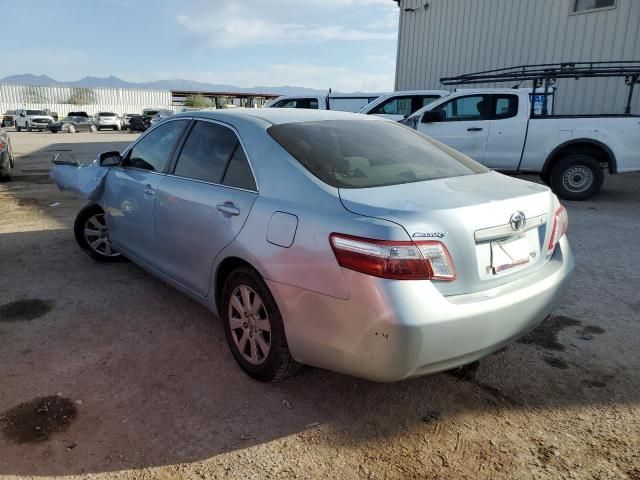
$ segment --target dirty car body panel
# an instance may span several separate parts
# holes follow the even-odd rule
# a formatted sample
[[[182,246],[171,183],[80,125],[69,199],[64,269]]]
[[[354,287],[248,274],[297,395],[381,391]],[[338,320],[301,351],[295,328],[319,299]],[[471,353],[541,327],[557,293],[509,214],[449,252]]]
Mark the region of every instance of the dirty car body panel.
[[[286,109],[234,110],[180,113],[154,126],[123,152],[121,164],[115,167],[56,165],[51,175],[60,188],[75,191],[104,208],[113,246],[123,254],[220,315],[221,273],[230,262],[246,263],[263,278],[280,309],[291,356],[299,362],[378,381],[393,381],[462,366],[498,349],[538,325],[561,301],[573,268],[572,253],[562,226],[563,208],[548,188],[492,172],[453,150],[395,122],[375,117],[339,112]],[[206,132],[219,146],[206,173],[197,169],[199,155],[208,155],[197,139]],[[406,160],[386,163],[391,149]],[[410,160],[416,152],[423,152],[425,158]]]

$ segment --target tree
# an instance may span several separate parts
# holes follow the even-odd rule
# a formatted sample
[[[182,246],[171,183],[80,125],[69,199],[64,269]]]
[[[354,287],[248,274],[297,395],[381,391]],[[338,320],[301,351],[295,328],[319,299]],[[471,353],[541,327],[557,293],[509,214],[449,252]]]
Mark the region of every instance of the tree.
[[[73,88],[71,94],[64,103],[76,105],[85,105],[95,103],[96,97],[95,92],[88,88]]]
[[[184,102],[184,106],[198,108],[209,108],[213,106],[213,102],[208,98],[202,95],[198,94],[194,94],[186,97]]]

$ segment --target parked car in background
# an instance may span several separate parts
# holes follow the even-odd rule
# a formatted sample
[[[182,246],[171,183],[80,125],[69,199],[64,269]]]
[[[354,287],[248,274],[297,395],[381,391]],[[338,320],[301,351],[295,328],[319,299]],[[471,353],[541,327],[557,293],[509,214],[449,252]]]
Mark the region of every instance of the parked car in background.
[[[128,128],[129,126],[130,120],[132,116],[136,115],[138,114],[129,113],[125,113],[122,117],[122,128]]]
[[[41,131],[46,129],[49,124],[55,120],[43,110],[27,109],[19,109],[15,111],[14,119],[16,131],[20,132],[23,128],[28,131],[37,130]]]
[[[83,117],[88,118],[90,117],[88,113],[84,111],[72,111],[74,112],[70,112],[66,115],[69,117]]]
[[[160,110],[152,117],[150,121],[150,125],[153,125],[175,114],[176,113],[172,110],[167,109],[164,109]]]
[[[2,121],[2,127],[12,127],[14,124],[14,120],[15,110],[7,110],[3,116]]]
[[[43,109],[46,114],[52,117],[54,121],[57,121],[59,118],[58,113],[56,112],[51,111],[50,109]]]
[[[79,116],[67,116],[60,121],[54,122],[48,125],[48,130],[54,133],[63,132],[74,133],[84,131],[96,132],[98,129],[91,118]]]
[[[120,117],[116,113],[110,112],[98,112],[94,117],[93,121],[95,124],[98,130],[102,130],[104,128],[109,128],[113,130],[118,130],[118,131],[122,129],[122,123]]]
[[[11,179],[12,175],[12,170],[14,166],[14,158],[9,135],[4,128],[0,128],[0,180],[6,181]]]
[[[265,106],[265,108],[289,108],[302,109],[325,110],[332,110],[353,112],[357,112],[368,104],[382,95],[382,93],[330,93],[327,95],[291,96],[280,96],[269,102]]]
[[[574,263],[567,236],[567,212],[548,187],[499,174],[446,146],[391,120],[351,113],[275,109],[238,109],[177,114],[157,124],[121,153],[107,151],[89,166],[54,165],[51,176],[60,189],[82,194],[91,202],[78,213],[74,227],[77,243],[93,259],[110,262],[127,257],[211,309],[223,322],[227,342],[236,361],[249,375],[263,381],[286,378],[302,363],[378,381],[394,381],[459,367],[496,351],[538,325],[563,298]]]
[[[446,90],[417,90],[413,91],[399,91],[383,95],[374,100],[359,111],[359,113],[377,115],[386,118],[398,121],[402,120],[432,102],[449,94],[450,92]]]
[[[453,93],[416,112],[403,123],[450,146],[492,169],[503,171],[537,173],[561,197],[568,200],[582,200],[590,198],[600,190],[604,179],[603,165],[612,173],[640,171],[640,138],[639,117],[628,115],[593,115],[531,116],[531,93],[523,89],[463,89]]]
[[[141,115],[134,115],[130,118],[129,123],[129,130],[142,132],[149,128],[151,124],[151,119],[161,110],[157,109],[144,109]]]

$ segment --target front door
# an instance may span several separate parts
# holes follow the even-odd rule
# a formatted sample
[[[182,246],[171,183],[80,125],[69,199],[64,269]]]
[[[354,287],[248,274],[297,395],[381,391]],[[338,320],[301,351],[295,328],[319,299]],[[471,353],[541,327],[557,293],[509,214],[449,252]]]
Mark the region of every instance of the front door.
[[[158,189],[155,214],[155,227],[159,253],[162,259],[161,270],[169,276],[205,297],[209,291],[213,262],[220,251],[238,235],[257,197],[256,184],[244,150],[235,132],[223,124],[211,121],[197,120],[184,143],[172,172],[163,178]]]
[[[149,263],[153,263],[157,260],[153,216],[157,188],[164,176],[180,137],[189,121],[185,119],[167,122],[149,131],[126,153],[120,166],[112,169],[106,179],[102,201],[110,231],[110,238],[116,249],[120,249]]]
[[[490,99],[488,95],[471,95],[456,97],[434,108],[444,112],[444,119],[438,122],[418,123],[417,130],[447,145],[479,162],[483,163],[490,128],[489,113]]]

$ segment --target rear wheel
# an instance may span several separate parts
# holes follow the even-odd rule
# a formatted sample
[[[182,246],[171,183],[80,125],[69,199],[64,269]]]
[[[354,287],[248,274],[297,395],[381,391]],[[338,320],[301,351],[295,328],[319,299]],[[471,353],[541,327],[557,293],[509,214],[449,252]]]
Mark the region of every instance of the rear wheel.
[[[604,180],[604,175],[601,167],[598,161],[593,157],[587,154],[572,154],[561,159],[552,169],[549,177],[552,190],[560,197],[567,200],[585,200],[595,195],[600,189]]]
[[[77,243],[87,255],[100,262],[111,262],[124,261],[124,256],[112,249],[109,237],[109,230],[106,223],[105,214],[101,207],[95,204],[90,204],[81,210],[77,216],[74,225],[74,232]]]
[[[243,370],[255,379],[262,381],[275,381],[284,379],[297,371],[300,365],[291,356],[286,339],[282,318],[276,303],[267,286],[259,275],[248,267],[242,267],[233,271],[226,280],[223,288],[220,312],[223,319],[226,338],[234,357]]]
[[[12,176],[12,172],[13,162],[11,158],[5,151],[0,158],[0,181],[7,181],[11,180]]]

